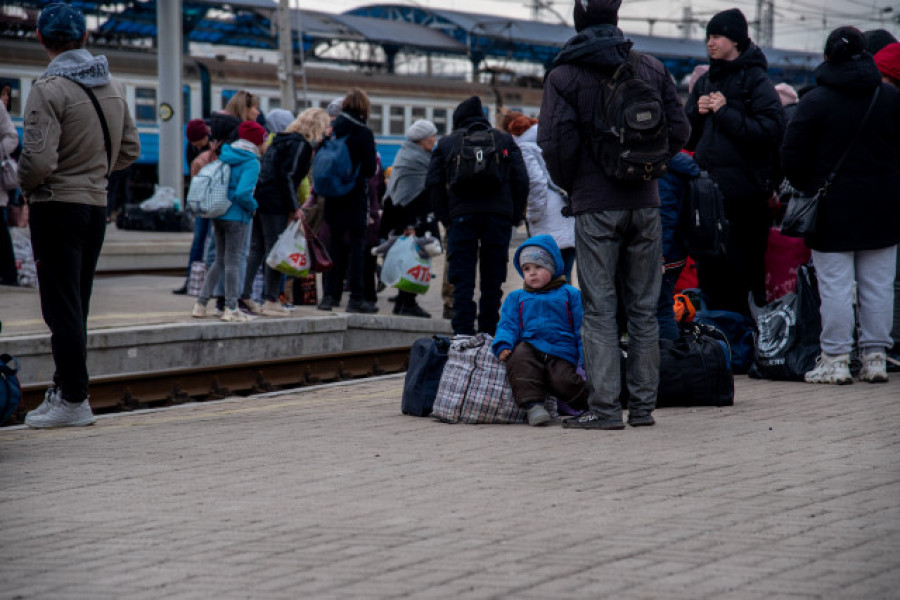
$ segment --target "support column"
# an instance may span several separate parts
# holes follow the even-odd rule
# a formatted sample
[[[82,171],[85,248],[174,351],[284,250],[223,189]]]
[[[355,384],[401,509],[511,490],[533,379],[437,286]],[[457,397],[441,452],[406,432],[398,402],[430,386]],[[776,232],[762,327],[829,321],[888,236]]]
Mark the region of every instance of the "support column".
[[[164,2],[157,2],[158,58],[159,91],[157,100],[158,104],[159,134],[159,185],[174,188],[176,196],[184,209],[183,168],[184,139],[183,135],[184,117],[182,87],[182,0],[173,0]]]

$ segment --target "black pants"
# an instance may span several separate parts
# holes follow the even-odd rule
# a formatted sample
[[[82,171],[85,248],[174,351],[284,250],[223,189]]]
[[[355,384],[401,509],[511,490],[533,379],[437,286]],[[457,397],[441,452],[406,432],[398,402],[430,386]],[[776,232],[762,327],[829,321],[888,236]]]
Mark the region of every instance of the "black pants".
[[[0,283],[8,285],[18,285],[18,279],[15,256],[8,224],[8,207],[3,207],[0,211],[0,215],[2,215],[2,223],[0,223]]]
[[[51,201],[35,203],[30,206],[30,223],[32,247],[37,269],[42,315],[51,332],[51,347],[55,365],[54,381],[65,400],[79,403],[87,398],[89,380],[86,363],[87,347],[87,322],[94,275],[106,230],[106,207]]]
[[[579,410],[587,409],[588,391],[585,381],[577,374],[575,365],[568,361],[539,351],[527,342],[520,342],[506,361],[507,375],[515,402],[519,406],[535,402],[543,402],[546,395],[551,395]]]

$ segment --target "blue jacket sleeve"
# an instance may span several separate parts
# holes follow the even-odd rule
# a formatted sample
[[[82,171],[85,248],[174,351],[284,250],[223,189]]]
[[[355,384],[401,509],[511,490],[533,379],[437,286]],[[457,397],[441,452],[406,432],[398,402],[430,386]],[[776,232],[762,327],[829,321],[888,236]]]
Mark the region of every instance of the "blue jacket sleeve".
[[[496,333],[492,347],[494,354],[498,356],[501,351],[505,349],[513,350],[520,340],[519,317],[518,319],[520,289],[508,296],[501,308],[500,319],[496,329]]]
[[[236,185],[232,202],[251,214],[257,210],[258,205],[253,195],[260,170],[259,161],[254,160],[252,161],[247,161],[238,172],[239,178]],[[232,174],[234,176],[234,168]]]

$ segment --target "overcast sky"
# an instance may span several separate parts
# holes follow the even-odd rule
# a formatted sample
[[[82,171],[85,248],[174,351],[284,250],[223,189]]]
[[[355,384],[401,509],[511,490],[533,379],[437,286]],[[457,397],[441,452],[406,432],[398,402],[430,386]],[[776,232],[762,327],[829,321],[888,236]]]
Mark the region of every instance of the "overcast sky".
[[[837,26],[850,24],[863,29],[885,28],[900,38],[900,27],[896,20],[900,15],[900,0],[774,0],[774,43],[775,47],[815,51],[822,51],[828,33]],[[752,23],[756,18],[756,0],[623,0],[620,16],[620,27],[627,33],[645,34],[650,32],[648,17],[659,19],[653,26],[653,34],[680,37],[681,31],[676,24],[665,22],[666,19],[680,20],[685,7],[690,6],[695,18],[706,20],[714,13],[730,7],[739,7]],[[531,18],[531,9],[526,0],[400,0],[400,3],[465,11],[507,15],[519,18]],[[333,12],[342,12],[367,3],[353,0],[290,0],[292,7]],[[553,2],[549,5],[571,25],[573,1]],[[694,39],[703,39],[703,30],[695,24],[693,31]],[[558,22],[549,11],[544,11],[543,20]],[[751,22],[751,37],[756,36]]]

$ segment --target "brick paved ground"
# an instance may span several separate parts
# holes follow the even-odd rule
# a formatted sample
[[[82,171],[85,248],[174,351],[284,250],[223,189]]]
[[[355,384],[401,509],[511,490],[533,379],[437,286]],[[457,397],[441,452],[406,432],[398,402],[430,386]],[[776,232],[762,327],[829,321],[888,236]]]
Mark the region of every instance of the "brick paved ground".
[[[267,398],[189,406],[161,412],[110,417],[91,428],[53,431],[0,430],[0,598],[82,599],[379,598],[895,598],[900,597],[900,376],[892,384],[837,387],[738,380],[737,407],[658,410],[658,427],[617,432],[592,432],[507,426],[448,425],[399,415],[400,379],[385,379]]]

